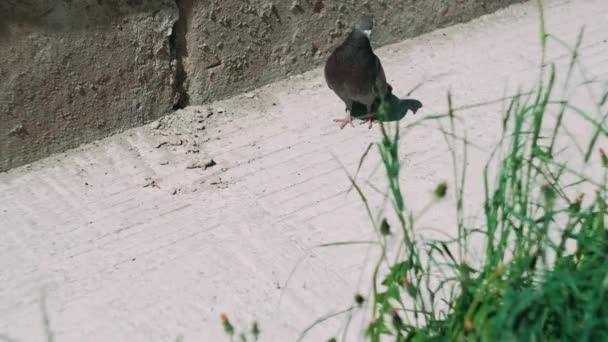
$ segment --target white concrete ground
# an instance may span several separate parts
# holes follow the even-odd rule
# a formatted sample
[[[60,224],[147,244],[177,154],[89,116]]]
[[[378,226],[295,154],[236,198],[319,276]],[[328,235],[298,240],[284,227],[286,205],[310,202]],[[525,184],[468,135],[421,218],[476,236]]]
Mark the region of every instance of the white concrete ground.
[[[185,341],[212,341],[224,339],[219,316],[224,311],[239,325],[259,320],[263,341],[292,341],[318,317],[347,308],[355,292],[366,292],[370,281],[360,276],[367,259],[367,247],[340,247],[306,252],[317,244],[342,240],[364,240],[373,235],[360,199],[351,191],[342,164],[352,173],[368,144],[377,141],[379,131],[361,126],[341,130],[330,120],[343,115],[343,105],[325,85],[319,69],[210,106],[188,108],[160,121],[0,175],[0,333],[20,341],[42,341],[43,327],[38,301],[42,287],[46,289],[50,324],[57,341],[172,341],[181,334]],[[497,99],[521,85],[531,85],[535,80],[539,58],[538,10],[532,1],[475,20],[377,50],[397,95],[403,96],[416,85],[424,82],[411,96],[425,104],[415,117],[409,114],[401,121],[401,127],[446,108],[446,92],[451,89],[456,106]],[[548,31],[573,44],[581,24],[586,26],[581,58],[592,78],[608,80],[608,2],[604,0],[546,0]],[[404,158],[403,185],[409,207],[420,209],[426,204],[435,185],[452,177],[450,160],[436,123],[406,131],[400,150]],[[500,104],[466,111],[464,117],[469,138],[484,148],[495,142],[500,124]],[[470,153],[471,185],[467,205],[474,213],[480,211],[480,169],[488,153],[483,151]],[[450,232],[453,202],[447,200],[425,219],[423,226]],[[382,184],[382,170],[374,172],[378,159],[373,149],[358,178],[365,183]],[[310,331],[307,341],[325,340],[341,329],[342,319],[327,322]],[[551,43],[549,60],[568,61],[566,51]],[[587,137],[589,126],[570,127],[576,136]],[[285,283],[298,260],[302,260],[286,287]],[[217,165],[204,168],[211,158]]]

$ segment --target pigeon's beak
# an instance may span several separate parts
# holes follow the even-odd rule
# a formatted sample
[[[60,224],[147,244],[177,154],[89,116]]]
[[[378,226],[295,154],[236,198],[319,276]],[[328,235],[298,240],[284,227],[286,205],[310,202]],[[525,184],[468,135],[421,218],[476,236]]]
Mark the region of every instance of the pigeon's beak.
[[[372,31],[373,30],[363,30],[363,33],[369,38],[370,38]]]

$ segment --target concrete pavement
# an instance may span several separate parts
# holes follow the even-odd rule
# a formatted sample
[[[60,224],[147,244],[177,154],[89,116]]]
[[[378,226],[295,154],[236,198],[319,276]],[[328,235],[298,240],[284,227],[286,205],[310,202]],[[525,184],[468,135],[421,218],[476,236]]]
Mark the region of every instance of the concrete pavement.
[[[224,338],[219,317],[225,311],[239,327],[256,319],[261,325],[263,341],[291,341],[316,318],[348,307],[356,291],[366,292],[370,281],[360,275],[368,259],[367,247],[332,248],[307,252],[312,246],[333,241],[370,239],[374,234],[360,200],[354,192],[347,192],[349,183],[342,165],[352,174],[368,144],[377,141],[379,132],[362,126],[341,130],[330,120],[343,115],[343,105],[325,85],[319,69],[209,106],[189,107],[153,123],[0,175],[0,332],[19,341],[40,341],[44,333],[38,302],[41,287],[46,289],[48,312],[56,341],[172,341],[181,334],[185,341],[215,341]],[[452,91],[457,106],[497,99],[521,85],[532,85],[537,75],[539,57],[537,8],[532,1],[475,20],[376,50],[397,95],[403,96],[417,84],[423,84],[411,95],[425,104],[415,117],[408,113],[400,125],[404,126],[446,108],[446,92]],[[608,80],[608,3],[603,0],[555,0],[545,2],[548,31],[573,45],[580,25],[587,25],[580,57],[597,80]],[[404,160],[403,185],[409,208],[420,209],[429,201],[434,185],[453,176],[443,137],[433,123],[407,131],[400,145]],[[475,143],[486,147],[495,142],[500,124],[500,104],[466,111],[464,126]],[[380,203],[370,184],[383,184],[383,169],[377,169],[378,157],[373,149],[359,176],[375,207]],[[436,208],[443,215],[430,215],[420,224],[449,232],[453,203],[447,200]],[[328,339],[345,323],[340,319],[324,323],[310,332],[309,341]],[[487,154],[481,150],[469,156],[473,176],[478,176]],[[472,186],[469,208],[480,211],[480,184]],[[568,61],[564,50],[552,43],[548,59]],[[286,288],[285,283],[297,261],[301,260]]]

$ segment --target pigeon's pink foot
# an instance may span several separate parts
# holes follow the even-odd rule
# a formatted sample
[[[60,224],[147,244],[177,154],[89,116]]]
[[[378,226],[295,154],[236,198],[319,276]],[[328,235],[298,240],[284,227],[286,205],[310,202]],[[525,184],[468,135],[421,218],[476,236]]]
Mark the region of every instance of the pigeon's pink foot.
[[[341,129],[342,129],[348,124],[350,124],[353,128],[354,126],[352,122],[352,116],[348,115],[343,118],[339,119],[335,119],[332,121],[341,123],[340,128]]]
[[[362,124],[369,123],[368,129],[371,129],[373,125],[373,122],[378,121],[371,118],[369,118]]]

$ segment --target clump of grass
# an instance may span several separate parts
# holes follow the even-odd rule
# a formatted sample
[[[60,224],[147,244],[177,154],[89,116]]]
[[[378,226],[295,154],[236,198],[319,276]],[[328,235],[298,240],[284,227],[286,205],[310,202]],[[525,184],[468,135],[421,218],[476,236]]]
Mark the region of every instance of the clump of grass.
[[[448,114],[433,117],[440,125],[451,152],[454,165],[454,188],[457,217],[456,221],[458,236],[451,241],[432,240],[421,243],[414,242],[415,216],[404,204],[404,196],[399,187],[399,130],[397,125],[391,131],[381,122],[382,140],[378,147],[389,183],[388,190],[402,233],[398,255],[392,263],[386,255],[386,243],[379,244],[383,250],[376,271],[383,263],[389,270],[382,278],[374,271],[371,314],[366,334],[371,341],[380,341],[383,336],[390,336],[398,341],[461,340],[608,340],[608,227],[605,220],[608,214],[606,201],[608,160],[603,149],[594,149],[599,138],[608,136],[604,123],[608,114],[601,114],[601,106],[608,96],[608,91],[599,99],[596,116],[581,110],[568,101],[551,101],[555,89],[556,65],[544,63],[544,49],[551,36],[544,31],[544,22],[541,15],[541,40],[543,58],[538,85],[531,92],[516,95],[509,100],[503,123],[503,136],[484,171],[484,230],[472,229],[465,224],[463,208],[468,140],[458,136],[455,128],[458,114],[448,94]],[[563,129],[563,117],[570,112],[580,116],[595,127],[586,150],[580,157],[586,163],[590,158],[590,151],[598,151],[604,176],[601,180],[595,180],[574,169],[569,161],[561,159],[555,148],[558,133]],[[480,235],[485,247],[483,259],[476,266],[467,262],[473,234]],[[583,204],[583,194],[570,198],[565,190],[574,185],[591,189],[590,202]],[[566,85],[577,65],[578,49],[583,36],[581,31],[567,71]],[[497,155],[505,152],[500,160],[496,178],[492,180],[489,170]],[[447,184],[442,183],[433,191],[437,199],[444,198],[448,189]],[[551,127],[547,116],[554,112],[558,113]],[[384,235],[386,221],[381,221],[380,235]],[[459,148],[465,159],[459,161],[456,155]],[[435,282],[432,278],[434,274],[442,275]],[[365,197],[357,186],[365,203]]]
[[[464,209],[466,181],[467,150],[472,143],[456,131],[462,109],[454,108],[448,93],[448,113],[429,116],[421,121],[433,120],[438,123],[448,145],[453,163],[453,183],[440,183],[433,192],[435,200],[441,200],[451,191],[455,197],[457,237],[450,240],[416,240],[416,214],[406,206],[405,196],[400,187],[399,126],[380,122],[382,137],[377,146],[388,182],[387,193],[398,222],[394,228],[385,218],[374,217],[363,190],[351,176],[351,181],[366,207],[378,235],[375,244],[381,251],[373,272],[372,290],[367,301],[361,294],[352,309],[363,310],[363,302],[369,303],[369,323],[364,332],[368,339],[375,342],[387,337],[397,341],[462,340],[484,341],[515,340],[608,340],[608,248],[607,203],[608,158],[604,150],[596,146],[600,138],[608,138],[608,113],[602,113],[602,106],[608,102],[608,89],[596,101],[596,110],[588,113],[567,100],[555,101],[557,66],[544,60],[547,41],[552,39],[565,46],[564,42],[545,32],[542,4],[539,0],[542,52],[538,83],[531,91],[517,94],[507,99],[503,117],[502,136],[484,170],[483,229],[473,228],[466,222]],[[601,179],[594,179],[572,165],[572,156],[565,157],[557,148],[559,137],[568,136],[563,119],[568,115],[577,116],[594,126],[585,150],[573,139],[570,143],[578,148],[581,164],[589,163],[595,150],[600,161],[594,167],[603,169]],[[568,68],[563,74],[565,90],[574,71],[580,71],[587,87],[591,84],[577,58],[583,35],[581,30],[571,56]],[[484,247],[482,259],[473,264],[469,250],[481,243]],[[397,252],[389,256],[388,239],[399,239]],[[572,195],[572,189],[577,187],[588,192]],[[379,116],[387,108],[380,103]],[[347,324],[341,339],[346,340]],[[350,242],[340,242],[332,245],[344,245]],[[497,172],[489,172],[496,165]]]
[[[248,342],[249,341],[257,341],[259,337],[260,333],[260,329],[258,324],[255,320],[251,325],[251,327],[240,332],[238,332],[228,317],[225,313],[220,316],[224,332],[230,339],[232,341]]]

